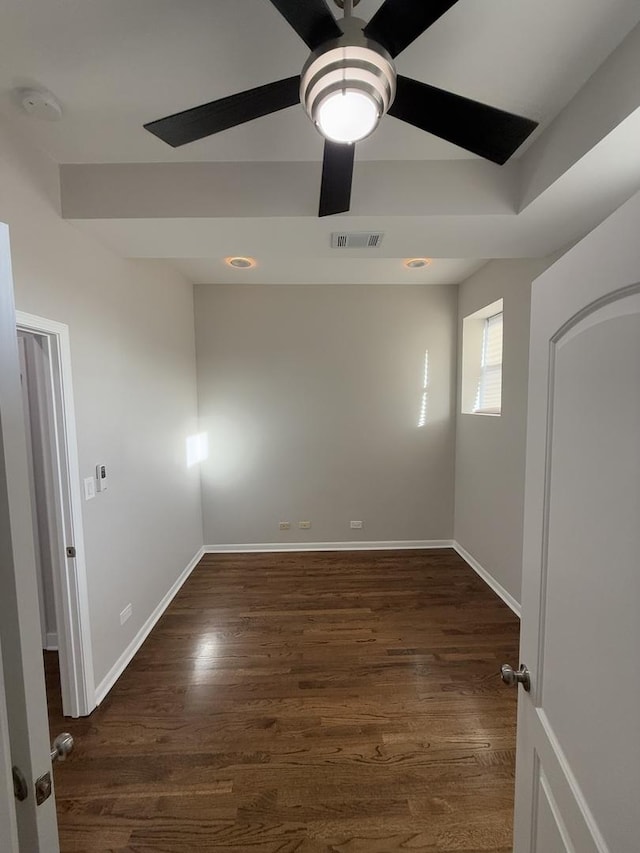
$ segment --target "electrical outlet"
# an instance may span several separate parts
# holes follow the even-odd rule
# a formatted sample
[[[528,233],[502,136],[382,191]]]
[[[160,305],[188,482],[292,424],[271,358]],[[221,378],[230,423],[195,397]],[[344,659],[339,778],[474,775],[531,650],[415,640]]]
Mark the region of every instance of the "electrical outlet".
[[[311,521],[305,520],[307,521],[300,521],[298,524],[299,529],[307,529],[311,528]]]
[[[123,625],[131,617],[132,613],[132,604],[130,603],[120,612],[120,624]]]
[[[350,521],[350,528],[353,529],[362,529],[363,527],[363,522],[358,520],[354,520]]]
[[[283,521],[279,522],[279,529],[282,530],[288,530],[292,527],[291,526],[290,522],[286,521]]]

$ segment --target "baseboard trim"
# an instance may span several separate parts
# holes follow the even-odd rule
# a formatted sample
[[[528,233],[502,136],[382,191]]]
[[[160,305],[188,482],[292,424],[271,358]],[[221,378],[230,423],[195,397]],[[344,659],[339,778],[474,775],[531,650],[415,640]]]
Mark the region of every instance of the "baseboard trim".
[[[47,632],[45,642],[46,643],[45,648],[48,651],[58,651],[59,647],[58,642],[58,636],[57,632]]]
[[[105,677],[96,688],[95,704],[100,705],[110,690],[129,664],[136,653],[155,625],[205,553],[205,549],[201,547],[197,552],[152,613],[140,629],[136,635]]]
[[[327,551],[384,550],[436,549],[453,547],[453,540],[408,540],[386,541],[362,541],[320,542],[310,543],[306,542],[227,544],[205,545],[204,553],[258,553],[281,552]]]
[[[521,606],[509,592],[460,544],[454,540],[452,546],[459,555],[487,584],[505,603],[514,613],[519,618],[521,618]]]

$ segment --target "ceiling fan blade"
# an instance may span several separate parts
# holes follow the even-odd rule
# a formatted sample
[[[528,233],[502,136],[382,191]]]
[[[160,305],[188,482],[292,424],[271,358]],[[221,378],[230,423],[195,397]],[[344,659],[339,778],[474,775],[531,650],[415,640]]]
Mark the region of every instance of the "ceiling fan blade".
[[[417,38],[440,17],[459,1],[456,0],[399,0],[386,0],[363,30],[365,35],[385,47],[392,57],[396,56]]]
[[[326,139],[324,149],[321,190],[319,210],[319,217],[347,212],[350,206],[351,191],[355,150],[355,144],[336,143]]]
[[[537,122],[428,85],[399,75],[397,79],[397,91],[395,99],[388,112],[393,116],[500,165],[505,163],[537,126]]]
[[[270,0],[273,4],[292,27],[305,42],[311,50],[315,50],[319,45],[328,40],[339,38],[343,33],[324,0]]]
[[[300,76],[295,76],[236,94],[145,124],[145,128],[171,146],[176,147],[208,136],[243,123],[299,103]]]

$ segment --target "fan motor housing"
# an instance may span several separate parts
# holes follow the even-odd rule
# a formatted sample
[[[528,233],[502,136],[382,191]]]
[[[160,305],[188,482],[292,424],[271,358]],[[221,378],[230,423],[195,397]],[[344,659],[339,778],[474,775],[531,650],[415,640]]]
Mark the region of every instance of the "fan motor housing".
[[[300,100],[313,123],[318,126],[317,114],[323,101],[337,91],[356,91],[368,95],[377,105],[379,118],[385,114],[393,102],[396,90],[396,69],[392,58],[382,46],[366,37],[362,31],[366,22],[353,16],[337,21],[344,33],[340,38],[328,41],[311,53],[301,72]]]

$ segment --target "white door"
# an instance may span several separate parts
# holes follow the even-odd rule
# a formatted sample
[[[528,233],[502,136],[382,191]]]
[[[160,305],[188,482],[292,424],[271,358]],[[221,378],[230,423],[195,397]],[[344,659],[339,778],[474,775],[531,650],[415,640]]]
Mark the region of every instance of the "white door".
[[[19,375],[16,328],[7,227],[0,222],[0,585],[0,642],[4,675],[4,698],[0,689],[0,705],[6,697],[6,720],[5,735],[0,731],[0,772],[6,780],[7,764],[18,766],[25,779],[28,795],[22,802],[7,795],[6,784],[0,783],[0,815],[6,814],[16,818],[20,850],[30,853],[56,853],[58,846],[54,796],[50,796],[39,806],[36,802],[35,781],[51,771],[48,727],[40,632],[40,622],[28,480],[27,459]],[[1,849],[11,851],[16,848],[14,843]],[[5,754],[7,736],[11,756]],[[0,723],[4,711],[0,707]]]
[[[515,853],[638,853],[640,849],[640,239],[640,196],[634,197],[533,284],[527,449],[521,662],[530,669],[531,691],[519,688]]]

